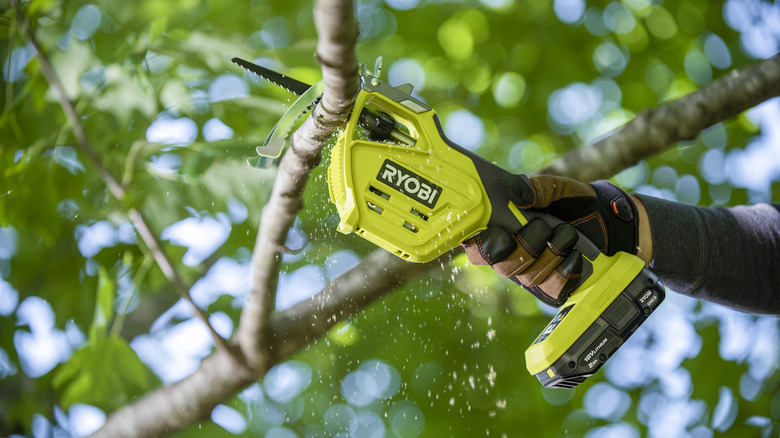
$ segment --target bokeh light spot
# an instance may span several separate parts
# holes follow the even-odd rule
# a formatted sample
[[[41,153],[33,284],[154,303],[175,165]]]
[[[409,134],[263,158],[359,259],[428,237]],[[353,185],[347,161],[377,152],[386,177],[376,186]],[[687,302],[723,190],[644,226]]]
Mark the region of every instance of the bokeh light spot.
[[[100,9],[96,5],[88,4],[80,8],[74,17],[71,23],[71,33],[77,38],[81,40],[89,39],[93,35],[100,25],[101,13]]]
[[[493,83],[492,91],[494,99],[497,105],[503,108],[513,108],[518,106],[526,92],[527,86],[526,80],[521,74],[513,72],[507,72],[497,76]]]
[[[317,265],[306,265],[290,273],[283,273],[280,275],[276,300],[276,306],[278,310],[285,310],[313,296],[323,289],[326,283],[325,276],[321,267]]]
[[[165,228],[160,235],[163,240],[169,240],[172,244],[187,247],[188,251],[183,255],[182,262],[188,266],[194,266],[201,262],[226,241],[230,233],[230,222],[228,217],[219,213],[216,218],[208,216],[185,218]]]
[[[235,132],[218,118],[212,118],[205,122],[202,129],[203,136],[206,141],[212,142],[232,138]]]
[[[699,85],[703,85],[712,81],[713,75],[711,67],[708,58],[699,49],[691,49],[685,56],[684,66],[687,76],[695,83]]]
[[[15,47],[9,56],[4,59],[3,68],[3,79],[8,82],[15,82],[28,76],[23,70],[35,54],[34,49],[30,46]]]
[[[344,404],[334,404],[328,408],[323,416],[323,424],[327,432],[332,435],[342,434],[346,435],[349,431],[349,427],[352,420],[356,415],[354,410],[351,406]]]
[[[492,73],[487,63],[479,63],[466,71],[463,75],[462,80],[463,86],[472,93],[481,94],[491,85],[491,77]]]
[[[246,421],[243,415],[234,409],[225,405],[221,404],[215,407],[212,411],[211,417],[212,421],[227,431],[233,434],[242,434],[246,429]]]
[[[191,144],[197,137],[198,130],[197,125],[192,119],[187,117],[177,118],[173,118],[166,114],[163,114],[150,125],[146,132],[146,139],[151,143],[155,143],[168,144],[176,146],[185,146]]]
[[[422,412],[414,402],[405,400],[394,403],[388,411],[388,421],[391,429],[397,436],[413,438],[420,435],[425,430],[425,418]]]
[[[683,175],[678,179],[676,186],[676,194],[677,198],[680,202],[684,202],[695,205],[699,204],[701,193],[700,185],[697,178],[692,175]]]
[[[652,180],[651,179],[652,184],[659,188],[664,189],[674,189],[677,184],[678,176],[677,171],[673,168],[669,166],[660,166],[653,171]]]
[[[538,168],[541,162],[543,155],[542,147],[537,143],[531,140],[522,140],[511,147],[509,155],[509,163],[510,169],[519,173],[523,173]]]
[[[223,74],[216,78],[209,87],[208,94],[209,99],[211,102],[215,102],[246,97],[249,95],[248,87],[247,83],[238,76],[231,74]]]
[[[340,276],[359,264],[361,259],[357,254],[349,250],[341,250],[333,253],[328,257],[324,265],[328,279],[332,280]]]
[[[636,25],[636,21],[632,13],[628,10],[620,2],[613,2],[608,4],[604,11],[604,21],[605,25],[619,35],[623,35],[632,31]]]
[[[307,364],[300,361],[291,360],[275,366],[269,370],[263,380],[263,386],[267,394],[270,399],[279,403],[288,403],[300,395],[309,385],[312,379],[312,368]]]
[[[596,7],[589,7],[584,14],[584,22],[587,30],[594,36],[602,36],[607,35],[611,30],[605,25],[602,11]]]
[[[388,77],[388,81],[391,85],[395,86],[407,83],[411,84],[415,87],[415,91],[423,89],[426,81],[426,74],[424,69],[420,63],[414,59],[410,58],[400,58],[390,66]]]
[[[623,72],[628,62],[628,54],[623,52],[618,46],[611,42],[604,42],[595,49],[593,55],[593,61],[596,68],[602,75],[610,77],[617,76]]]
[[[599,90],[583,83],[574,83],[564,88],[553,92],[548,101],[548,106],[549,116],[555,124],[571,129],[584,122],[597,113],[598,110],[602,103],[602,97]]]
[[[585,0],[555,0],[553,4],[553,8],[556,15],[563,23],[570,24],[576,23],[583,16],[585,9]]]
[[[606,420],[615,421],[621,418],[627,411],[631,405],[631,399],[627,393],[607,383],[598,383],[590,387],[584,396],[583,403],[589,414],[595,418],[608,419]]]
[[[649,178],[649,165],[644,160],[631,167],[625,169],[619,173],[614,177],[617,183],[622,186],[629,189],[634,189],[646,183]]]
[[[674,74],[668,66],[659,60],[655,59],[649,62],[645,70],[645,80],[649,87],[658,95],[662,95],[668,88],[674,79]]]
[[[725,69],[730,67],[732,61],[730,52],[725,42],[716,34],[710,33],[706,38],[704,44],[704,52],[711,65],[719,69]]]
[[[450,140],[463,147],[472,151],[478,148],[484,140],[484,126],[482,121],[478,116],[467,110],[457,110],[450,114],[447,118],[445,125],[446,133]]]
[[[398,10],[409,10],[414,8],[418,6],[420,0],[385,0],[385,3],[392,8]]]
[[[474,38],[468,23],[459,18],[455,17],[449,19],[438,28],[438,40],[448,57],[456,61],[466,61],[472,56],[474,43]]]
[[[379,415],[373,412],[361,412],[354,417],[350,423],[349,428],[349,438],[384,438],[386,431],[386,427]]]
[[[292,36],[286,18],[278,16],[265,20],[259,34],[262,41],[269,47],[273,49],[277,49],[282,48],[290,44]]]
[[[712,427],[720,432],[728,430],[736,419],[738,410],[737,403],[730,388],[726,387],[721,387],[719,390],[719,399],[712,416]]]
[[[96,407],[80,403],[76,403],[68,408],[68,420],[70,432],[77,437],[87,436],[95,432],[105,423],[106,415],[102,410]]]
[[[720,149],[710,149],[703,154],[700,158],[699,165],[699,171],[703,178],[710,184],[720,184],[726,181],[727,177],[725,171],[725,155]]]
[[[653,35],[661,39],[668,39],[674,36],[677,32],[677,26],[673,16],[664,8],[660,6],[656,6],[652,10],[650,14],[646,19],[646,23],[649,30]]]

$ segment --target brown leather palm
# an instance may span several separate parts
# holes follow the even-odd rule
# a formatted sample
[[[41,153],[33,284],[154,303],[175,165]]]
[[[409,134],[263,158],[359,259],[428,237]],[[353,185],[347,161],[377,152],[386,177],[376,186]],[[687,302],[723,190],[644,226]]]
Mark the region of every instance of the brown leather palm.
[[[538,298],[551,306],[560,306],[568,297],[571,291],[565,287],[570,280],[579,278],[581,267],[581,256],[578,251],[573,249],[577,239],[577,235],[573,227],[567,224],[560,224],[554,229],[541,219],[535,219],[512,236],[499,227],[491,227],[463,244],[470,261],[477,265],[490,265],[497,273],[522,285]]]
[[[540,218],[532,220],[512,236],[500,227],[491,227],[463,244],[470,261],[478,265],[490,265],[497,273],[522,285],[543,302],[556,307],[562,305],[573,290],[582,269],[582,255],[574,247],[578,237],[577,230],[585,235],[601,252],[611,255],[620,250],[635,254],[638,235],[638,223],[634,214],[635,206],[626,193],[607,181],[599,181],[592,184],[586,184],[567,178],[547,175],[532,177],[508,174],[501,177],[505,189],[511,201],[520,209],[531,209],[551,214],[564,222],[553,228]]]

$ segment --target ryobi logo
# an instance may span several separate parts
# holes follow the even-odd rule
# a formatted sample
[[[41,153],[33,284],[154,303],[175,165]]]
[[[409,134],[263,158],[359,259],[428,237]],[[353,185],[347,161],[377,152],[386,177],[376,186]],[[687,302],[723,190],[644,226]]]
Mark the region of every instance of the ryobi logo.
[[[386,158],[377,176],[377,179],[403,194],[409,196],[430,208],[434,207],[442,190],[442,188],[409,170],[387,159]]]

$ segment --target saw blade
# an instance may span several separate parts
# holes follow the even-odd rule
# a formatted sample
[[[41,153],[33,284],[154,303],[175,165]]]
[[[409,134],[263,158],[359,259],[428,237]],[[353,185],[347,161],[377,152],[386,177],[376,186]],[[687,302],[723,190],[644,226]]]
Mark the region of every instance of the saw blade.
[[[286,142],[287,138],[296,124],[304,115],[310,111],[319,100],[324,90],[324,81],[319,81],[302,93],[279,120],[274,127],[263,145],[257,147],[258,157],[248,159],[249,164],[255,167],[265,168],[269,168],[274,159],[278,158],[281,154]]]
[[[258,65],[237,57],[233,57],[231,61],[252,73],[258,75],[267,80],[283,88],[288,91],[300,96],[310,89],[311,85],[305,83],[289,77],[285,75]]]
[[[275,159],[281,155],[287,139],[293,128],[303,116],[307,114],[319,101],[324,90],[324,83],[320,81],[312,85],[299,81],[282,74],[234,56],[232,62],[253,73],[299,96],[279,120],[269,134],[263,145],[256,148],[258,156],[247,160],[250,165],[261,168],[269,168]]]

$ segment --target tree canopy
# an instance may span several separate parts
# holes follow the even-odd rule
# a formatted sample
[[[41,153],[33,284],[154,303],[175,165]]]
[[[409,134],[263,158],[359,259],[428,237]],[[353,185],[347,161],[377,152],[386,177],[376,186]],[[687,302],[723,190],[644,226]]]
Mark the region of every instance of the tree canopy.
[[[0,435],[81,436],[95,432],[110,414],[153,398],[205,410],[210,414],[167,427],[178,436],[519,436],[774,436],[780,428],[780,332],[777,318],[744,314],[670,292],[661,307],[599,373],[574,390],[546,390],[526,372],[523,353],[555,312],[490,270],[469,266],[463,254],[422,267],[391,260],[362,238],[337,233],[338,214],[329,201],[325,170],[329,157],[327,144],[302,193],[303,206],[282,232],[284,251],[259,237],[258,227],[276,220],[262,215],[281,171],[253,169],[246,164],[294,97],[229,63],[236,55],[312,84],[322,77],[318,46],[330,32],[354,35],[349,19],[328,30],[319,20],[336,21],[308,2],[114,1],[0,0],[0,59],[2,63],[0,149]],[[777,71],[780,5],[756,0],[686,1],[483,0],[479,1],[369,0],[355,2],[357,61],[373,66],[378,55],[384,58],[383,78],[393,85],[412,83],[415,95],[437,110],[450,139],[514,172],[554,171],[561,158],[585,150],[648,109],[659,107],[761,63]],[[604,175],[628,190],[707,207],[780,201],[776,188],[780,177],[780,101],[767,94],[763,104],[717,123],[655,154]],[[232,341],[247,325],[242,316],[256,283],[258,253],[281,265],[266,282],[274,301],[263,309],[272,320],[257,336],[272,347],[253,372],[223,377],[224,389],[201,401],[197,381],[192,392],[165,391],[189,376],[202,376],[201,387],[245,354]]]

